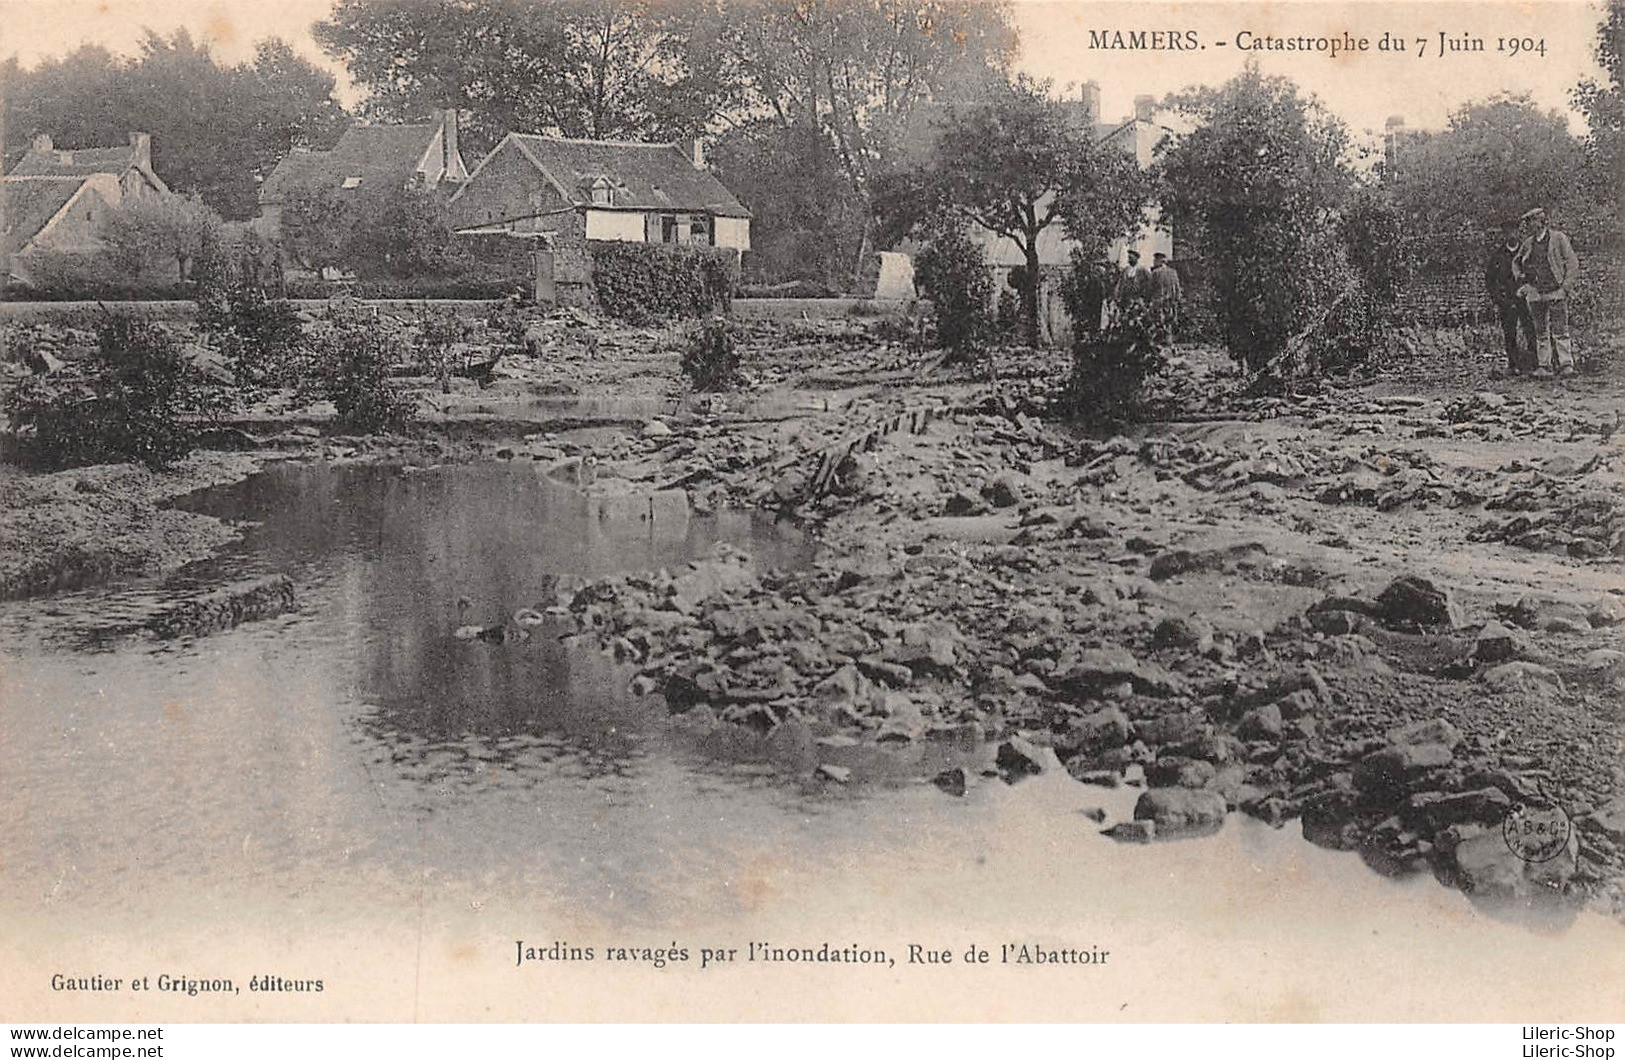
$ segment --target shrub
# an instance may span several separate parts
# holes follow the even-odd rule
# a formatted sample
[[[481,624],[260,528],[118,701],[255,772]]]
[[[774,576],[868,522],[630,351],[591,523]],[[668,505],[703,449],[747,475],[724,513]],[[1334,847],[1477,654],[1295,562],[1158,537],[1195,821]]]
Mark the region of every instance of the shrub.
[[[96,354],[88,361],[45,377],[25,378],[8,396],[5,407],[25,452],[43,465],[62,467],[135,460],[155,469],[164,467],[193,451],[201,431],[216,422],[226,403],[222,391],[183,357],[179,343],[162,327],[136,319],[109,317],[99,325]]]
[[[1072,374],[1069,385],[1068,404],[1074,413],[1118,419],[1138,405],[1144,380],[1161,368],[1161,351],[1171,330],[1173,306],[1134,298],[1116,309],[1109,327],[1102,331],[1075,327]],[[1075,262],[1074,269],[1090,267],[1088,262]]]
[[[336,411],[335,427],[344,432],[369,433],[404,430],[410,423],[414,412],[412,400],[390,378],[393,363],[410,342],[402,324],[387,315],[374,313],[350,300],[335,300],[313,330],[314,369],[308,382],[318,396],[332,401]]]
[[[287,301],[268,299],[263,290],[255,284],[238,282],[223,286],[215,286],[200,293],[198,300],[198,325],[222,355],[238,383],[247,386],[293,386],[305,373],[308,352],[297,313]]]
[[[730,389],[738,384],[741,361],[728,320],[719,317],[705,321],[690,337],[680,362],[681,370],[689,379],[694,390],[702,392],[714,392]]]
[[[451,378],[454,366],[454,346],[469,341],[472,331],[471,324],[454,310],[424,306],[418,309],[416,320],[417,339],[415,344],[418,364],[435,378],[443,394],[451,393]]]
[[[989,307],[992,296],[992,283],[981,247],[972,241],[958,227],[950,226],[934,236],[915,259],[915,276],[918,287],[933,306],[936,344],[950,351],[950,360],[968,360],[971,351],[988,342],[994,330]]]
[[[708,248],[596,241],[589,244],[592,259],[593,285],[599,308],[609,315],[637,325],[675,318],[689,318],[729,312],[735,277],[735,258],[733,252]]]

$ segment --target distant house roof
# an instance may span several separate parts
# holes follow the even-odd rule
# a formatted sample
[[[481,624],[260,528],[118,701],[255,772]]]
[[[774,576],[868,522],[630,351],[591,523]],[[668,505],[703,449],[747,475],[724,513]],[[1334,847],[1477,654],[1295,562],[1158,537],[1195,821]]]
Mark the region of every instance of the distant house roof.
[[[385,188],[405,188],[420,170],[443,127],[440,122],[408,125],[351,125],[330,151],[295,150],[281,160],[262,184],[259,195],[261,203],[279,203],[296,187],[316,186],[339,190],[354,190],[366,195]],[[460,180],[467,176],[459,156],[448,169],[449,179]]]
[[[96,173],[121,174],[136,163],[134,147],[120,147],[71,150],[27,151],[17,162],[14,168],[8,171],[8,176],[52,176],[61,177],[86,176]]]
[[[694,165],[684,150],[675,144],[561,139],[525,134],[511,134],[508,138],[549,180],[567,201],[579,207],[605,208],[605,203],[593,201],[593,187],[608,185],[612,192],[607,208],[640,211],[695,211],[725,217],[748,218],[752,215],[712,172]]]
[[[3,198],[4,231],[0,234],[7,257],[27,246],[79,191],[86,183],[84,177],[6,176],[0,183],[0,194]]]
[[[82,178],[100,174],[110,174],[121,178],[132,169],[138,171],[157,191],[168,192],[168,186],[151,170],[148,142],[145,136],[136,134],[142,140],[141,147],[135,143],[114,147],[61,149],[52,145],[49,137],[40,137],[43,142],[20,152],[8,152],[5,159],[5,176],[28,177]]]

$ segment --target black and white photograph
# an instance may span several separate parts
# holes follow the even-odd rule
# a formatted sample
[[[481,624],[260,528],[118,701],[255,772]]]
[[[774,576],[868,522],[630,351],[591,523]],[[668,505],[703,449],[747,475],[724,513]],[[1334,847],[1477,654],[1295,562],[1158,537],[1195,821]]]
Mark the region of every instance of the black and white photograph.
[[[1607,1048],[1625,1004],[1625,1],[1189,3],[1047,0],[0,0],[0,1022],[23,1024],[1524,1024],[1546,1048]]]

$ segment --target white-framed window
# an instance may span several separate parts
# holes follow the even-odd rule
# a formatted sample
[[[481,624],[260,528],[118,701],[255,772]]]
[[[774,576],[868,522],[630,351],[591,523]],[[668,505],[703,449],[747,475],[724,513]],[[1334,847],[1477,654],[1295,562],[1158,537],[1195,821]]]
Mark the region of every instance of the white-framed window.
[[[593,206],[608,206],[613,205],[613,188],[609,181],[603,178],[597,178],[590,187],[590,200]]]

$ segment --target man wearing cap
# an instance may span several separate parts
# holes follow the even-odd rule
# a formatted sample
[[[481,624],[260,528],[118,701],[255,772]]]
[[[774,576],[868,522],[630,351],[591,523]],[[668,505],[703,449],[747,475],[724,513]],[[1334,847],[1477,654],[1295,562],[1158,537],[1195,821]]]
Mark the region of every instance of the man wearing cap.
[[[1178,273],[1169,262],[1166,253],[1158,252],[1153,255],[1154,261],[1150,274],[1150,286],[1151,300],[1157,311],[1157,342],[1162,345],[1171,345],[1174,337],[1179,303],[1182,296],[1182,284]]]
[[[1574,359],[1569,330],[1567,298],[1579,274],[1579,262],[1568,236],[1549,227],[1544,209],[1535,207],[1521,218],[1525,239],[1513,266],[1521,283],[1519,293],[1526,299],[1535,328],[1537,366],[1534,373],[1536,378],[1550,378],[1555,364],[1557,371],[1566,376],[1574,374]]]
[[[1514,377],[1530,373],[1534,368],[1535,327],[1527,302],[1517,293],[1521,284],[1514,266],[1521,247],[1518,221],[1509,219],[1501,225],[1501,238],[1490,251],[1485,271],[1486,289],[1498,312],[1503,330],[1509,375]]]

